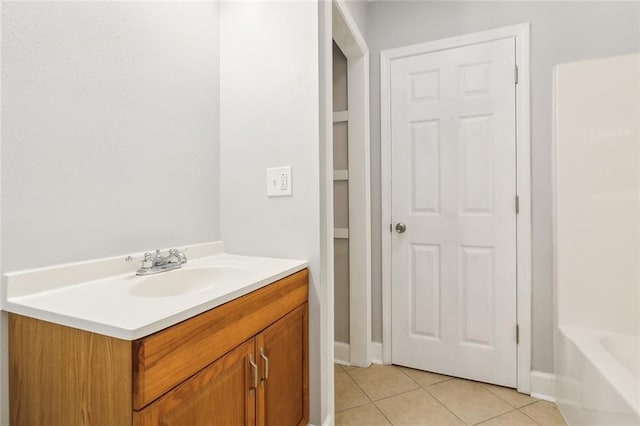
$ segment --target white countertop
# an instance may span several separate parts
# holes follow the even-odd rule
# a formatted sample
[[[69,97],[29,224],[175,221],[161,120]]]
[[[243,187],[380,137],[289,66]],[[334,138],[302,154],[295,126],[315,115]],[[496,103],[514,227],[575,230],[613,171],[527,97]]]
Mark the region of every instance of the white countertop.
[[[4,310],[42,320],[127,340],[135,340],[163,329],[258,289],[307,267],[307,263],[301,260],[240,256],[221,253],[222,243],[193,246],[191,251],[202,256],[193,258],[179,270],[164,272],[150,277],[161,277],[165,281],[173,276],[180,279],[189,269],[211,270],[217,268],[231,268],[243,271],[231,279],[219,279],[215,284],[195,291],[182,294],[163,296],[140,296],[136,290],[146,277],[136,276],[135,271],[140,265],[136,262],[123,266],[125,256],[7,274],[3,275]]]

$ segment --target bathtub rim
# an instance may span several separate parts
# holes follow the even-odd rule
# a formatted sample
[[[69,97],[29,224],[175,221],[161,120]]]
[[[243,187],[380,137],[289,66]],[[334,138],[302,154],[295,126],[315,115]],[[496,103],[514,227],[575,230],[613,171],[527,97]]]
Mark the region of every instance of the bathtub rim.
[[[574,343],[578,349],[585,358],[593,367],[617,392],[622,399],[633,411],[636,416],[640,417],[640,381],[635,379],[632,373],[615,358],[601,343],[601,339],[606,336],[619,336],[623,337],[632,336],[614,332],[595,329],[590,329],[572,326],[558,326],[558,332],[562,334],[562,337]]]

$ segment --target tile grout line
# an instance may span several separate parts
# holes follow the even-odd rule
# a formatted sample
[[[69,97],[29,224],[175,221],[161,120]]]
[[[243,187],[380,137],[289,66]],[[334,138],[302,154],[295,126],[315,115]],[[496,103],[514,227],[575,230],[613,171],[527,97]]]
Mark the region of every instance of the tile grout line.
[[[348,376],[352,379],[352,380],[361,390],[367,397],[372,402],[375,404],[375,402],[384,399],[394,396],[406,393],[417,389],[412,389],[383,397],[378,399],[374,399],[367,394],[367,393],[351,375]],[[410,380],[417,386],[418,386],[418,389],[422,387],[412,379],[409,377]],[[388,365],[388,366],[396,369],[402,372],[400,369],[393,365]],[[358,368],[360,367],[356,367],[354,368]]]
[[[514,408],[514,409],[518,410],[525,407],[536,403],[540,401],[539,399],[531,397],[530,395],[524,394],[522,395],[526,395],[534,399],[534,400],[523,405],[519,407],[515,406],[504,398],[499,395],[491,390],[490,386],[499,386],[497,385],[493,385],[489,383],[480,382],[476,382],[476,383],[480,383],[483,387],[484,388],[490,392],[490,393]],[[518,391],[513,388],[506,388],[509,389],[513,389],[517,392]]]
[[[483,420],[473,425],[478,425],[482,423],[503,415],[510,413],[514,411],[518,411],[522,408],[539,402],[539,400],[535,400],[524,405],[520,407],[516,407],[512,404],[507,401],[503,398],[491,391],[488,385],[492,385],[488,383],[479,382],[467,379],[459,378],[452,377],[451,379],[456,379],[462,381],[476,383],[492,395],[496,397],[507,405],[512,408],[511,410]],[[429,392],[435,399],[462,421],[462,419],[455,414],[449,407],[437,398],[433,393]],[[424,388],[428,391],[427,387],[428,388],[444,382],[439,382],[428,386]],[[529,416],[528,417],[535,422],[539,423],[533,419]],[[464,420],[463,423],[468,424]]]
[[[419,383],[406,373],[403,368],[396,366],[394,366],[406,376],[413,381],[420,387],[423,388],[448,381],[454,379],[454,377],[450,376],[446,376],[447,378],[437,382],[432,383],[428,385],[424,386]],[[434,373],[424,370],[415,370],[433,374],[437,374],[442,376],[444,376],[438,373]],[[404,368],[408,368],[410,367],[406,367]]]
[[[351,380],[365,396],[369,401],[370,403],[374,403],[374,401],[353,377],[347,372],[349,371],[345,369],[344,371],[348,374],[347,375]],[[357,368],[359,367],[355,367],[353,368]]]
[[[416,390],[421,389],[425,391],[439,404],[464,424],[467,425],[467,423],[457,415],[447,406],[428,390],[427,388],[433,386],[455,379],[457,379],[449,375],[447,379],[425,386],[423,386],[418,383],[412,378],[401,368],[392,364],[389,365],[389,366],[398,370],[405,376],[418,386],[418,388],[405,391],[391,395],[375,400],[373,398],[369,398],[369,395],[360,386],[355,379],[354,380],[350,374],[349,376],[363,392],[371,401],[374,405],[392,425],[391,421],[382,412],[377,405],[377,402],[386,399],[411,392]],[[347,372],[346,368],[344,371]],[[464,379],[458,379],[461,380],[466,380]]]
[[[422,386],[410,377],[401,369],[391,364],[390,367],[395,369],[399,371],[413,382],[417,387],[416,389],[413,389],[394,394],[375,400],[369,396],[366,392],[352,376],[348,374],[348,370],[344,369],[344,370],[352,381],[355,383],[370,401],[373,405],[376,410],[388,421],[391,426],[393,426],[393,422],[387,417],[381,409],[377,406],[377,402],[393,397],[421,389],[425,390]],[[447,410],[449,408],[445,407]],[[452,413],[454,416],[456,415]],[[436,402],[440,403],[439,401]]]
[[[343,370],[354,384],[357,386],[369,401],[369,402],[351,408],[355,408],[363,406],[370,403],[387,421],[392,426],[393,426],[393,424],[387,416],[380,409],[376,404],[374,400],[371,398],[369,396],[366,392],[353,377],[349,374],[347,369],[343,369]],[[346,410],[342,410],[340,411],[344,411]]]
[[[385,414],[377,405],[375,402],[372,402],[372,403],[375,408],[387,421],[392,426],[393,426],[393,423]]]
[[[482,420],[481,422],[476,423],[472,424],[475,426],[479,426],[483,424],[484,423],[502,416],[515,412],[519,412],[520,411],[516,408],[515,408],[510,411]]]
[[[338,410],[335,411],[336,414],[341,412],[357,408],[361,407],[368,404],[372,403],[373,402],[369,400],[369,401],[357,404],[357,405],[352,406]]]
[[[387,420],[393,425],[391,421],[377,405],[377,401],[378,402],[397,396],[409,393],[418,390],[422,390],[432,397],[435,401],[449,412],[456,418],[466,425],[466,423],[461,419],[446,406],[428,391],[425,386],[420,385],[420,384],[406,373],[403,369],[393,365],[390,365],[398,370],[416,384],[419,387],[416,389],[408,390],[373,401],[374,404]],[[427,386],[435,385],[453,379],[453,377],[448,377],[450,378],[432,384]]]
[[[353,377],[349,374],[347,370],[344,371],[347,372],[348,377],[352,380],[355,384],[365,396],[368,400],[369,398],[369,402],[374,402],[373,400],[367,393]]]
[[[440,404],[455,417],[460,420],[463,424],[468,425],[468,423],[466,422],[455,413],[446,405],[436,397],[433,393],[428,390],[428,387],[434,386],[438,384],[439,383],[435,383],[427,387],[422,388],[430,395]],[[443,382],[438,382],[440,383],[442,383]]]
[[[398,396],[403,395],[423,388],[419,387],[418,388],[402,391],[398,393],[387,396],[381,398],[376,400],[372,400],[372,401],[374,404],[381,401]]]
[[[348,374],[346,369],[343,369],[347,376],[363,394],[368,401],[364,403],[351,407],[340,410],[335,410],[336,413],[350,409],[360,407],[369,403],[373,403],[374,402],[364,390],[350,374]],[[335,397],[335,388],[334,390],[334,399]]]
[[[511,413],[515,411],[519,412],[536,423],[537,424],[541,424],[524,412],[520,411],[520,409],[536,403],[541,401],[537,400],[526,404],[520,407],[516,407],[507,401],[500,397],[494,393],[486,386],[481,386],[485,389],[492,395],[496,396],[500,400],[504,402],[512,408],[511,410],[483,420],[477,423],[473,423],[473,425],[480,425],[483,423],[501,416]],[[438,402],[464,423],[468,424],[459,417],[445,404],[436,397],[433,393],[429,392],[433,397]],[[431,387],[443,382],[440,382],[427,386]],[[468,381],[470,380],[458,378],[459,380]],[[474,382],[476,383],[483,384],[482,382]],[[424,390],[428,390],[426,386]]]
[[[542,424],[539,422],[535,419],[529,415],[525,412],[518,409],[519,412],[536,423],[538,424]],[[536,403],[541,401],[536,401],[535,403],[527,405],[527,406],[531,405],[535,404]],[[526,407],[526,406],[521,407],[523,408]]]
[[[537,403],[542,401],[544,400],[535,399],[534,401],[530,402],[519,407],[516,407],[518,410],[523,408]]]
[[[419,383],[407,374],[403,369],[396,366],[395,368],[399,371],[405,376],[415,383],[417,385],[420,387],[422,387]]]

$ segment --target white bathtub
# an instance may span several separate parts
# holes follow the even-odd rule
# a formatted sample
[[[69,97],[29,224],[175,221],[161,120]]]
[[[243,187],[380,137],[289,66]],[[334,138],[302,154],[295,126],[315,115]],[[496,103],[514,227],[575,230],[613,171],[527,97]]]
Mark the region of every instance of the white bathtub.
[[[569,425],[640,425],[640,342],[638,337],[617,334],[589,329],[560,326],[556,340],[557,348],[556,370],[557,388],[557,402]]]

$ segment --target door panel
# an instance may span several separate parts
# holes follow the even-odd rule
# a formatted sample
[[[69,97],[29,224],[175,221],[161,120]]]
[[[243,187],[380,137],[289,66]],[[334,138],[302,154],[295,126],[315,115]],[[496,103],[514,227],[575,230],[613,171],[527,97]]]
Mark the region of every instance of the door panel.
[[[494,311],[493,306],[494,296],[493,281],[493,250],[489,247],[461,247],[462,256],[461,263],[462,269],[460,274],[461,298],[460,320],[461,328],[461,342],[491,347],[494,341],[493,337],[494,319],[492,315]]]
[[[406,223],[406,232],[392,236],[392,361],[396,364],[509,386],[516,386],[516,220],[514,202],[516,193],[515,84],[513,77],[515,62],[515,40],[511,38],[395,59],[391,62],[392,205],[393,223]]]
[[[411,270],[414,272],[411,277],[411,284],[412,289],[411,298],[411,306],[412,310],[409,314],[413,319],[413,326],[411,330],[412,334],[429,337],[440,338],[440,306],[439,302],[440,298],[440,255],[438,246],[411,244],[410,248],[411,252]]]
[[[413,193],[411,199],[412,203],[411,210],[414,213],[429,213],[438,214],[440,207],[440,170],[439,157],[440,149],[439,126],[438,121],[422,121],[415,123],[411,123],[411,141],[412,145],[411,174],[411,188]]]
[[[260,382],[258,394],[258,425],[281,426],[307,425],[308,417],[308,402],[307,398],[308,376],[308,355],[307,351],[308,343],[308,305],[304,304],[268,328],[256,337],[256,347],[261,367]]]

